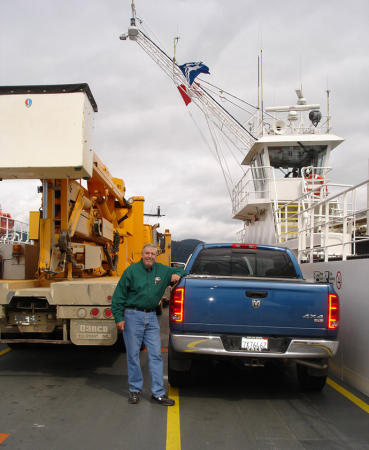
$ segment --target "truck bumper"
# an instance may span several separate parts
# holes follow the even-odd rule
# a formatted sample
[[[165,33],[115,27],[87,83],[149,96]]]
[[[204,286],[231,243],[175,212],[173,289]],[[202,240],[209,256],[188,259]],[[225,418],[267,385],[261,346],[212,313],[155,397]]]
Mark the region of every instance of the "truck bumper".
[[[271,351],[267,350],[256,352],[241,350],[226,350],[220,336],[202,335],[185,335],[171,334],[170,337],[172,346],[176,352],[183,353],[202,354],[218,356],[253,357],[290,359],[321,358],[329,358],[335,355],[338,349],[339,342],[319,339],[291,339],[291,340],[285,351]]]

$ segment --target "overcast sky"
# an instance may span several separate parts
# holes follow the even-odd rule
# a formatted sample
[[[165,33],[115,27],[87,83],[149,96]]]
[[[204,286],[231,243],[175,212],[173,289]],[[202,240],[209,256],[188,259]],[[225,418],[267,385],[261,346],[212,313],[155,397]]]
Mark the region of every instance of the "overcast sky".
[[[116,178],[123,178],[127,188],[126,197],[145,196],[145,212],[154,213],[158,205],[165,216],[159,219],[150,218],[149,223],[159,222],[162,230],[169,228],[175,240],[195,238],[208,242],[234,242],[236,231],[242,228],[242,222],[231,220],[231,204],[222,173],[201,137],[172,81],[134,41],[119,41],[120,34],[127,31],[131,15],[131,0],[0,0],[0,86],[88,83],[100,110],[95,116],[94,150]],[[331,182],[353,184],[368,178],[369,68],[369,2],[365,0],[313,0],[307,1],[241,0],[136,0],[136,8],[169,52],[173,53],[173,39],[179,35],[176,57],[179,64],[202,60],[210,69],[210,74],[202,78],[252,103],[257,104],[257,61],[260,42],[263,47],[264,106],[296,104],[294,88],[301,85],[308,103],[321,103],[322,115],[326,115],[326,89],[330,90],[330,109],[333,133],[346,139],[331,155]],[[28,211],[40,209],[40,196],[35,192],[39,181],[5,181],[0,182],[0,202],[3,212],[8,212],[15,218],[28,222]],[[1,160],[6,159],[6,149],[0,149]]]

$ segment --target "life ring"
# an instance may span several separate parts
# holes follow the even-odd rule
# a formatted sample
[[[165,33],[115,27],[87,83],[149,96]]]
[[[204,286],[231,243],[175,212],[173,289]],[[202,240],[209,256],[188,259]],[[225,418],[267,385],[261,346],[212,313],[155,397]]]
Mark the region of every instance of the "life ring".
[[[14,221],[9,219],[11,218],[10,214],[0,212],[0,233],[3,234],[4,234],[8,231],[13,229],[14,227]]]
[[[310,180],[315,179],[320,181],[317,181],[321,184],[324,184],[324,180],[322,176],[318,174],[312,174],[312,173],[307,177],[305,177],[305,180]],[[320,196],[320,189],[315,191],[314,190],[314,195],[319,196]],[[326,186],[326,196],[328,193],[328,189]],[[307,192],[309,192],[312,190],[307,188]]]

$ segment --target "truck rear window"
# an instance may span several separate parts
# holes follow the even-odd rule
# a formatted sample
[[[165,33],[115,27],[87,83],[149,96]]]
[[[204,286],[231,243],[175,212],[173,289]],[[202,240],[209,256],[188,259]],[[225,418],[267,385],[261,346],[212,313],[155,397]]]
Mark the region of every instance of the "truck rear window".
[[[195,261],[190,272],[191,274],[202,275],[230,276],[239,277],[249,276],[256,277],[289,278],[298,278],[293,264],[288,254],[282,251],[278,251],[259,249],[243,249],[221,248],[210,248],[201,250]]]

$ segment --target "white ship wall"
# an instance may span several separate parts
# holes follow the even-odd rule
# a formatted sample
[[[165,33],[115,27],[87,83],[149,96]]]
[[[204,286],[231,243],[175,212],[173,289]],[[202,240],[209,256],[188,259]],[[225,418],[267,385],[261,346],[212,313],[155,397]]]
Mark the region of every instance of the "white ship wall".
[[[268,245],[273,245],[276,240],[275,236],[274,223],[271,207],[272,206],[268,206],[265,210],[264,214],[260,215],[260,220],[253,223],[245,227],[245,236],[244,238],[245,242],[261,244]]]
[[[367,279],[369,275],[369,259],[355,259],[357,260],[301,264],[303,274],[307,281],[314,281],[319,272],[325,277],[329,271],[334,278],[333,286],[340,299],[340,315],[339,348],[336,356],[332,358],[330,365],[330,371],[344,381],[350,384],[369,397],[369,296]]]

